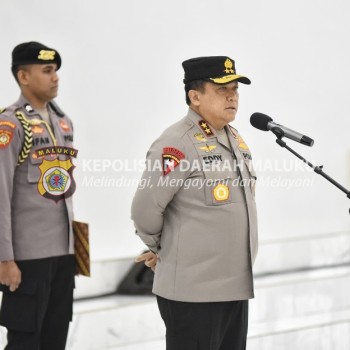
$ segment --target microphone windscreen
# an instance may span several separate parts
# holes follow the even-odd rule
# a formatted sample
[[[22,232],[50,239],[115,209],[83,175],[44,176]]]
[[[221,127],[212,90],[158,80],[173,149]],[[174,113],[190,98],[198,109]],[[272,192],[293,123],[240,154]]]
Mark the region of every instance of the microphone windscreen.
[[[273,121],[273,119],[266,115],[261,113],[256,112],[251,115],[250,120],[251,125],[256,128],[264,131],[268,131],[269,130],[267,126],[269,122]]]

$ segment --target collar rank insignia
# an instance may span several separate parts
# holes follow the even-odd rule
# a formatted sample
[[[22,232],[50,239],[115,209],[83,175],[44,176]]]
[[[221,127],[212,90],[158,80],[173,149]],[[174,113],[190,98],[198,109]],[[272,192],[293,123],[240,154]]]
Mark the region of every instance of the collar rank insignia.
[[[0,108],[0,114],[4,113],[6,110],[6,108]]]
[[[206,144],[205,146],[199,147],[199,149],[203,150],[207,153],[209,153],[214,152],[214,151],[217,146],[215,145],[210,145]]]
[[[63,131],[68,132],[66,131],[70,131],[70,130],[69,126],[65,120],[61,120],[60,123],[60,127],[61,127]]]
[[[242,137],[239,135],[238,134],[236,139],[237,139],[239,149],[244,150],[249,150],[249,149]]]
[[[163,150],[162,158],[163,162],[163,176],[166,176],[178,166],[181,160],[185,158],[185,154],[183,153],[179,150],[175,148],[171,147],[164,147]]]
[[[24,106],[25,110],[29,113],[32,113],[34,110],[31,106],[30,104],[25,104]]]
[[[202,121],[199,121],[199,125],[201,128],[205,133],[205,135],[211,137],[209,136],[214,136],[214,134],[207,122],[203,121],[205,120],[200,120]]]
[[[236,140],[238,144],[238,148],[242,150],[248,150],[249,152],[249,147],[248,147],[243,139],[233,127],[230,127],[230,129],[231,133]]]

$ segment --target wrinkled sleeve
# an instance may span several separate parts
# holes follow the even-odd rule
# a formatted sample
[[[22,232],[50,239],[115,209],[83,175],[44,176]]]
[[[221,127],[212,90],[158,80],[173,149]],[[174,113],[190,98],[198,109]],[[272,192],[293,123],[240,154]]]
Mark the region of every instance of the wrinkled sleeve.
[[[0,118],[0,192],[1,196],[0,205],[0,261],[13,260],[14,256],[12,241],[11,206],[12,196],[14,186],[15,171],[17,166],[18,157],[22,147],[22,127],[19,122],[1,115]]]
[[[137,190],[132,202],[131,217],[134,222],[136,233],[152,252],[158,252],[163,225],[164,214],[168,205],[182,186],[184,180],[188,177],[189,172],[183,164],[189,162],[184,143],[179,139],[168,139],[165,137],[161,137],[154,142],[147,154],[145,168]]]

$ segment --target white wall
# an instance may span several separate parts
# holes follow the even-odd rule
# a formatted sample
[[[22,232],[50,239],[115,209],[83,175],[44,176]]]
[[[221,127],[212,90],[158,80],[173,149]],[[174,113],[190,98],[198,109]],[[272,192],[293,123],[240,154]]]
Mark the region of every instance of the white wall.
[[[192,57],[206,55],[227,55],[234,58],[239,72],[251,78],[252,86],[240,86],[240,110],[235,124],[254,152],[254,159],[261,165],[259,169],[258,205],[261,239],[310,233],[333,232],[349,229],[349,200],[339,190],[311,171],[290,169],[290,163],[296,158],[275,144],[273,135],[253,129],[249,123],[250,114],[257,111],[270,115],[278,122],[302,132],[315,139],[314,147],[308,148],[290,141],[289,145],[317,164],[324,164],[327,172],[346,187],[350,187],[350,160],[348,101],[350,75],[349,18],[350,5],[346,0],[295,1],[268,0],[262,1],[188,0],[184,1],[138,0],[119,1],[115,0],[77,0],[73,1],[23,0],[0,0],[1,21],[0,74],[1,80],[0,105],[5,106],[17,99],[18,89],[10,73],[10,53],[15,45],[23,41],[36,40],[58,49],[62,56],[61,81],[58,102],[74,121],[76,134],[75,143],[80,152],[75,175],[79,186],[75,198],[76,218],[90,222],[92,234],[92,253],[95,258],[136,254],[144,247],[133,234],[133,226],[129,218],[130,206],[135,187],[84,187],[84,178],[140,178],[140,171],[99,171],[91,166],[92,159],[98,162],[121,160],[132,164],[143,160],[150,144],[164,128],[177,120],[186,113],[182,80],[183,76],[181,61]],[[308,186],[298,187],[296,182],[289,188],[274,185],[270,179],[291,181],[305,179],[312,183]],[[290,171],[280,171],[285,161]],[[271,164],[275,167],[270,170],[264,170]]]

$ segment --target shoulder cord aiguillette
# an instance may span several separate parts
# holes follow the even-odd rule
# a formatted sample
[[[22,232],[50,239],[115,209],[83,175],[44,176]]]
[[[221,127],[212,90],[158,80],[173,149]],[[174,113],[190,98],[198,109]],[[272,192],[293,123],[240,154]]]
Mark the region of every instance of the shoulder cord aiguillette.
[[[23,113],[17,110],[16,115],[17,119],[20,121],[23,127],[24,133],[24,141],[22,150],[20,153],[17,165],[21,165],[29,155],[31,148],[33,145],[33,138],[31,126],[35,126],[37,125],[44,124],[46,127],[52,139],[54,146],[57,146],[57,142],[53,132],[50,126],[46,121],[38,119],[33,119],[31,120],[27,119]]]
[[[29,122],[25,117],[23,113],[21,112],[16,112],[16,116],[22,125],[24,132],[24,140],[21,152],[19,154],[17,166],[21,165],[28,157],[33,144],[33,136],[30,123]]]

